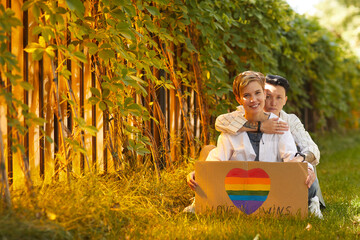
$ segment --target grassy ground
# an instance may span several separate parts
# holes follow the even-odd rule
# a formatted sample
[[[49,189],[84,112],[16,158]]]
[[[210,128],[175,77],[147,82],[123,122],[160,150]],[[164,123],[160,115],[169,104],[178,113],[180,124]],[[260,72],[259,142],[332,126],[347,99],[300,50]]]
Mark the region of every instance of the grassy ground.
[[[241,214],[221,215],[197,215],[182,213],[182,209],[189,204],[193,194],[186,185],[185,177],[193,168],[192,164],[182,166],[170,171],[162,173],[162,180],[159,182],[151,171],[143,170],[131,173],[102,177],[87,176],[72,182],[70,187],[65,183],[59,183],[55,185],[39,187],[36,191],[37,198],[33,200],[23,191],[12,192],[13,204],[13,212],[3,212],[0,216],[0,238],[5,239],[225,239],[360,239],[360,173],[360,133],[355,133],[347,134],[333,134],[323,137],[316,138],[322,153],[321,163],[318,168],[318,175],[327,207],[323,212],[324,220],[310,217],[304,220],[288,217],[283,217],[278,219],[249,217]]]

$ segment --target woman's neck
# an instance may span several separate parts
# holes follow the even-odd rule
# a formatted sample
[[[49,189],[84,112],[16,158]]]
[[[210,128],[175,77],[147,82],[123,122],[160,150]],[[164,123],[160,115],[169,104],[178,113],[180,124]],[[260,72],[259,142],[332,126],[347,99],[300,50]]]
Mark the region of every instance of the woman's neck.
[[[246,114],[245,112],[245,118],[249,121],[251,122],[264,121],[267,119],[268,119],[269,115],[264,112],[258,112],[260,113],[252,114]]]

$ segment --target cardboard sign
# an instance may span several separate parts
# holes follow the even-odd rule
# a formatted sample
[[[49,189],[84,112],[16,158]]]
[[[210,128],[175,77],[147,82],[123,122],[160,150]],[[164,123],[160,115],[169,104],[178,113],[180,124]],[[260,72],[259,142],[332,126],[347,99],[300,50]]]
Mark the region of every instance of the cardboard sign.
[[[308,206],[308,189],[305,183],[307,175],[307,163],[260,162],[248,161],[231,161],[221,162],[211,161],[207,162],[195,162],[195,175],[198,185],[195,196],[195,207],[196,213],[203,213],[207,211],[225,212],[232,211],[239,211],[248,215],[270,215],[274,216],[293,215],[307,216]]]

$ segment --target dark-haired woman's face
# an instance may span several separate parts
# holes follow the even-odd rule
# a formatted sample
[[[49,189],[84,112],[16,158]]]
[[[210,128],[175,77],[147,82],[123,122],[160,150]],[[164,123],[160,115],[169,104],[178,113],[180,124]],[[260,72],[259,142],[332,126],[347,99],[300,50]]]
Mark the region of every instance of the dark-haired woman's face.
[[[264,110],[267,112],[271,112],[279,116],[280,112],[283,108],[286,103],[287,99],[286,93],[284,87],[280,86],[275,86],[270,84],[266,84],[265,87],[266,98],[265,102],[265,106]]]

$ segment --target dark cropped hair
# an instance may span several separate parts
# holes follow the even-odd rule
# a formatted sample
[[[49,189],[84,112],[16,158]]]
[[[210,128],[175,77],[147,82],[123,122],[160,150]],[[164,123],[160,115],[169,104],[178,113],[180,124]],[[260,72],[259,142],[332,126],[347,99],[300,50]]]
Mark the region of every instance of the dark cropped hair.
[[[283,77],[277,75],[273,75],[269,74],[266,77],[266,83],[276,86],[282,86],[285,90],[286,95],[290,87],[288,80]]]

